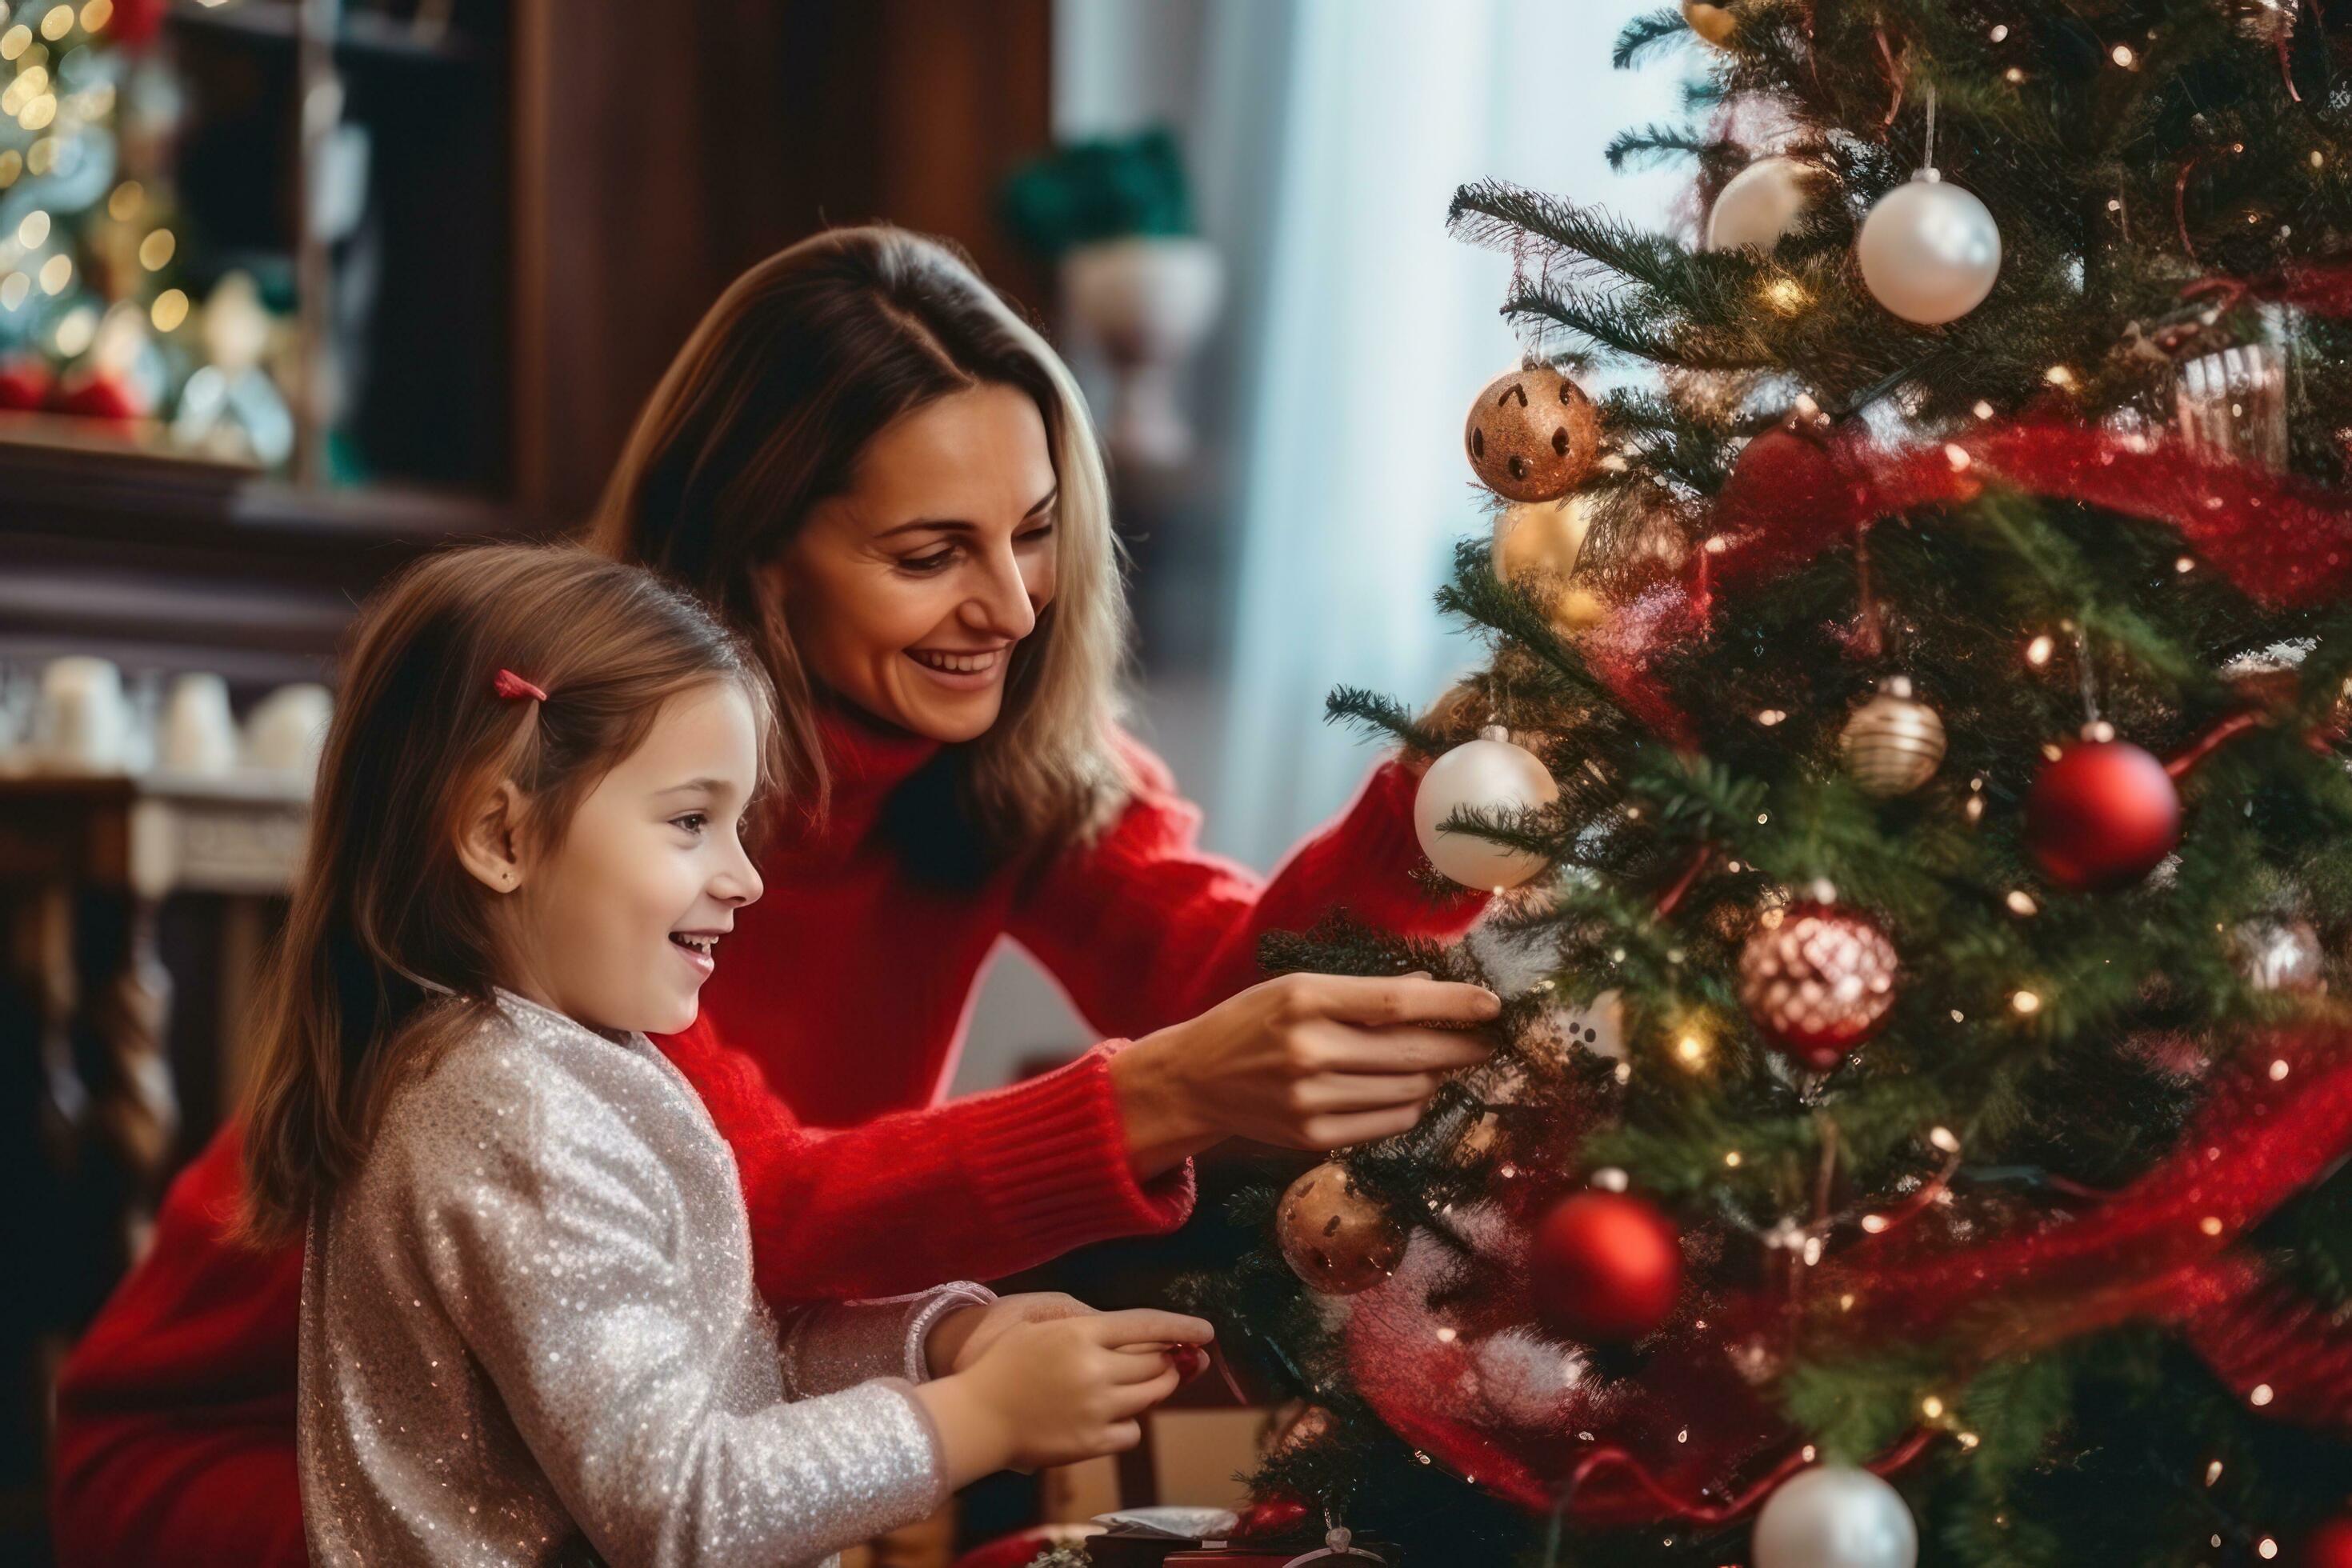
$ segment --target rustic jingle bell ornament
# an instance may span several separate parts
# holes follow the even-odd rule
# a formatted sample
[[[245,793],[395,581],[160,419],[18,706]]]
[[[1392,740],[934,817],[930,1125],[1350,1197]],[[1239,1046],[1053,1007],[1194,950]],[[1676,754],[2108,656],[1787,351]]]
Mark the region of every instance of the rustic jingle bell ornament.
[[[1740,996],[1748,1016],[1773,1047],[1815,1071],[1828,1071],[1883,1026],[1895,1001],[1900,962],[1889,938],[1869,919],[1834,904],[1823,889],[1813,898],[1781,910],[1777,923],[1760,924],[1743,946],[1739,963]]]
[[[1465,424],[1465,448],[1479,480],[1507,500],[1521,502],[1558,500],[1589,475],[1598,456],[1601,419],[1592,400],[1559,370],[1549,364],[1532,362],[1489,383],[1474,403]]]
[[[1276,1215],[1276,1240],[1286,1262],[1308,1287],[1324,1295],[1352,1295],[1387,1279],[1405,1254],[1407,1233],[1377,1199],[1360,1189],[1345,1165],[1336,1161],[1320,1164],[1298,1177],[1284,1194]]]
[[[1912,792],[1934,775],[1947,752],[1947,732],[1937,710],[1915,697],[1909,678],[1896,675],[1882,681],[1877,694],[1861,705],[1850,718],[1841,735],[1841,747],[1847,772],[1865,793],[1883,799]]]

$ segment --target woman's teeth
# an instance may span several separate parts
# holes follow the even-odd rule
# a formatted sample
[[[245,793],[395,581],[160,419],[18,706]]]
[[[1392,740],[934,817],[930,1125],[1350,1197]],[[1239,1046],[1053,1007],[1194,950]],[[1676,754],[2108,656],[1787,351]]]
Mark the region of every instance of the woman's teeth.
[[[669,934],[669,941],[701,953],[706,958],[714,956],[717,938],[713,936],[673,932]]]
[[[920,649],[909,649],[909,656],[919,662],[943,672],[969,674],[982,673],[993,668],[1003,658],[1003,650],[976,655],[951,654]]]

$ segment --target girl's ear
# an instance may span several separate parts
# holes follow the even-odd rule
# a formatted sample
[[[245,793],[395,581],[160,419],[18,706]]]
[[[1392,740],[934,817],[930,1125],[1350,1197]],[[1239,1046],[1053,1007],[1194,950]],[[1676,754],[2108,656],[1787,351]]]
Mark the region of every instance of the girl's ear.
[[[467,870],[494,892],[511,892],[520,886],[525,868],[522,851],[523,795],[510,780],[502,779],[477,798],[458,825],[457,852]]]

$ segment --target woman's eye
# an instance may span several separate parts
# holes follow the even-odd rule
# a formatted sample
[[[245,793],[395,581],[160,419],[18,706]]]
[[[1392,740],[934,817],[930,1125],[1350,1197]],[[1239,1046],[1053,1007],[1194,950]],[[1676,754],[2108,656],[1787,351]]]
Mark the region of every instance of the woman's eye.
[[[952,561],[956,552],[952,546],[924,555],[901,558],[899,564],[903,569],[919,574],[933,573],[942,569]]]
[[[1050,540],[1055,531],[1055,524],[1046,523],[1020,535],[1020,542],[1032,544]]]

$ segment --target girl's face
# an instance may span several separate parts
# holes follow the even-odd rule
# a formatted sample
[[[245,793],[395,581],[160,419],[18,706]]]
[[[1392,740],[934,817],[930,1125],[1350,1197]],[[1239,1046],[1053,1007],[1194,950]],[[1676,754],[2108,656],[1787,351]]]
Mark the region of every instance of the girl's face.
[[[898,727],[943,742],[969,742],[989,730],[1000,712],[1013,647],[1034,631],[1055,588],[1057,488],[1044,420],[1031,397],[1014,387],[987,384],[936,400],[898,419],[873,437],[860,454],[847,491],[816,505],[771,575],[770,591],[781,596],[794,641],[815,680],[843,699]]]
[[[740,840],[743,818],[757,780],[757,735],[751,703],[735,682],[721,679],[676,696],[663,706],[643,745],[603,778],[579,808],[559,845],[522,849],[513,865],[496,868],[484,879],[507,897],[514,990],[594,1028],[672,1035],[689,1026],[698,1016],[699,989],[714,970],[719,939],[732,928],[734,910],[760,898],[763,885]]]

